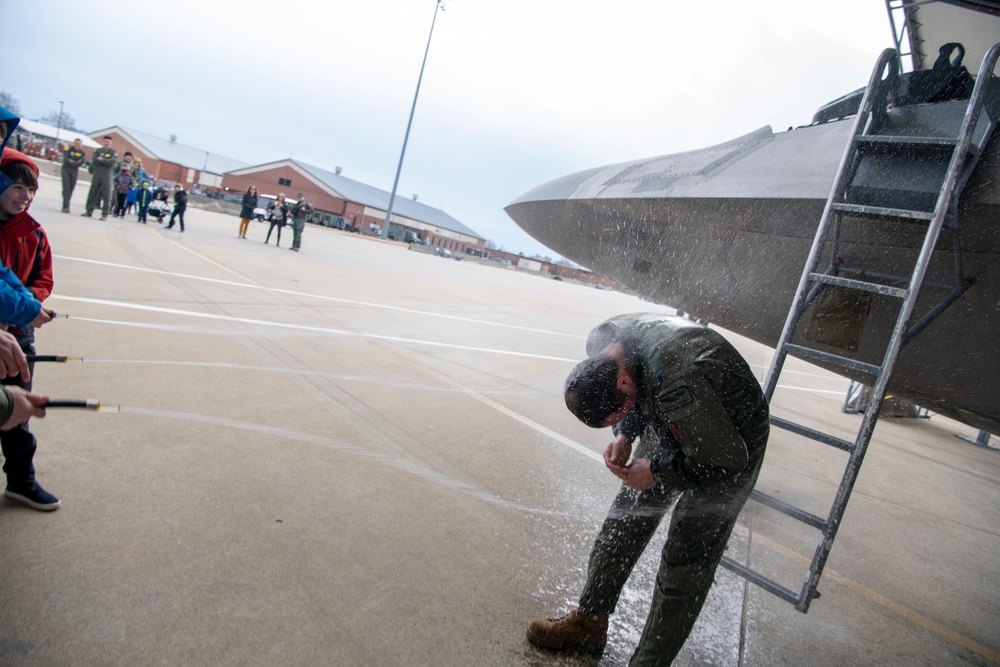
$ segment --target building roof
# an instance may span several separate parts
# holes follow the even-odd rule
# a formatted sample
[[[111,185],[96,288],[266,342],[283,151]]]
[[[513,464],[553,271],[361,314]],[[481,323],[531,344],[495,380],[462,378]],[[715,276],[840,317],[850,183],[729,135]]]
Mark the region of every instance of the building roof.
[[[38,122],[21,118],[17,129],[33,135],[54,139],[67,144],[72,143],[75,139],[80,139],[84,147],[92,149],[102,146],[93,140],[85,134],[80,133]]]
[[[334,196],[383,211],[387,209],[391,193],[326,170],[291,159],[287,159],[271,163],[235,170],[233,175],[244,175],[284,166],[291,166],[325,187]],[[398,193],[393,203],[393,216],[401,216],[480,239],[485,238],[441,209],[435,208],[406,197],[400,197]]]
[[[248,166],[248,164],[204,150],[152,135],[147,133],[118,126],[115,126],[89,133],[89,137],[98,138],[116,131],[134,144],[141,147],[147,154],[157,159],[177,164],[187,168],[219,175]]]

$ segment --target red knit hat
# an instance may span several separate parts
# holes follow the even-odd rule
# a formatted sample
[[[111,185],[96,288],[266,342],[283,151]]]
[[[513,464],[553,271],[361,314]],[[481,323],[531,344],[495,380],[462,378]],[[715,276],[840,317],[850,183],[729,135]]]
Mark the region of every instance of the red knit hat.
[[[36,164],[32,161],[30,157],[21,152],[9,147],[4,147],[2,157],[0,157],[0,168],[1,168],[13,162],[23,162],[29,166],[37,178],[39,174],[39,170]]]

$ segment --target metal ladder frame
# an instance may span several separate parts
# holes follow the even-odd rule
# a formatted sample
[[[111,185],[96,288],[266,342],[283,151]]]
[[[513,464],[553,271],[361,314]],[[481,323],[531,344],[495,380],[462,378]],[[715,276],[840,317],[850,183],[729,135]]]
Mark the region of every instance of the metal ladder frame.
[[[765,395],[770,403],[788,354],[844,368],[872,379],[871,395],[854,443],[772,416],[771,425],[848,452],[850,456],[829,513],[826,520],[754,489],[751,498],[821,531],[822,535],[799,593],[726,556],[721,565],[794,605],[796,609],[806,614],[813,599],[819,596],[817,589],[883,404],[886,390],[901,348],[958,298],[969,285],[963,280],[957,219],[953,210],[962,169],[968,156],[971,141],[1000,52],[999,43],[987,52],[965,113],[959,135],[955,140],[875,135],[899,76],[899,57],[896,49],[886,49],[880,56],[870,78],[796,292],[765,381]],[[880,366],[791,343],[802,317],[824,284],[895,297],[902,301],[896,322]],[[920,144],[933,150],[952,145],[952,154],[932,213],[852,204],[844,202],[863,146],[874,143],[916,148]],[[816,272],[828,241],[839,243],[839,223],[842,215],[928,224],[923,243],[906,288],[837,276],[837,253],[825,273]],[[916,323],[908,327],[941,230],[948,223],[955,233],[957,283],[949,294]]]

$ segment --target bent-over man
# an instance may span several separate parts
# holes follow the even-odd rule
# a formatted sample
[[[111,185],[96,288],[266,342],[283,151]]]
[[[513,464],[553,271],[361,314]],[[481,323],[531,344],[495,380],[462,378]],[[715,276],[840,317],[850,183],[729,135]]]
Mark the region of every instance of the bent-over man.
[[[604,451],[605,464],[623,483],[591,552],[587,580],[577,608],[559,619],[539,619],[530,624],[527,633],[530,643],[553,650],[576,648],[600,653],[606,645],[609,614],[613,613],[625,582],[667,510],[676,501],[656,581],[651,609],[630,665],[669,665],[682,647],[701,610],[735,522],[757,479],[769,432],[769,411],[761,387],[746,361],[719,333],[683,319],[653,314],[629,314],[610,319],[591,331],[586,347],[588,358],[576,366],[566,381],[564,396],[568,409],[590,427],[613,427],[615,438]],[[632,445],[637,436],[640,440],[631,462]]]

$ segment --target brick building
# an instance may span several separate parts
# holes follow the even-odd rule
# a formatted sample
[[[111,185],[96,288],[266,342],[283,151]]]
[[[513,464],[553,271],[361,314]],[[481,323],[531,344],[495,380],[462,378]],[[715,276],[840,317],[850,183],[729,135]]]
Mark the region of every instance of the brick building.
[[[281,193],[293,201],[301,191],[317,211],[309,221],[330,226],[354,225],[361,233],[372,235],[380,234],[384,224],[390,193],[375,187],[344,177],[338,169],[332,172],[291,159],[283,160],[234,170],[225,174],[222,181],[223,188],[232,193],[244,192],[253,184],[261,196],[274,196]],[[393,213],[388,236],[397,240],[416,241],[463,255],[470,248],[485,249],[485,239],[458,220],[441,210],[420,203],[414,199],[397,197],[393,204]]]

